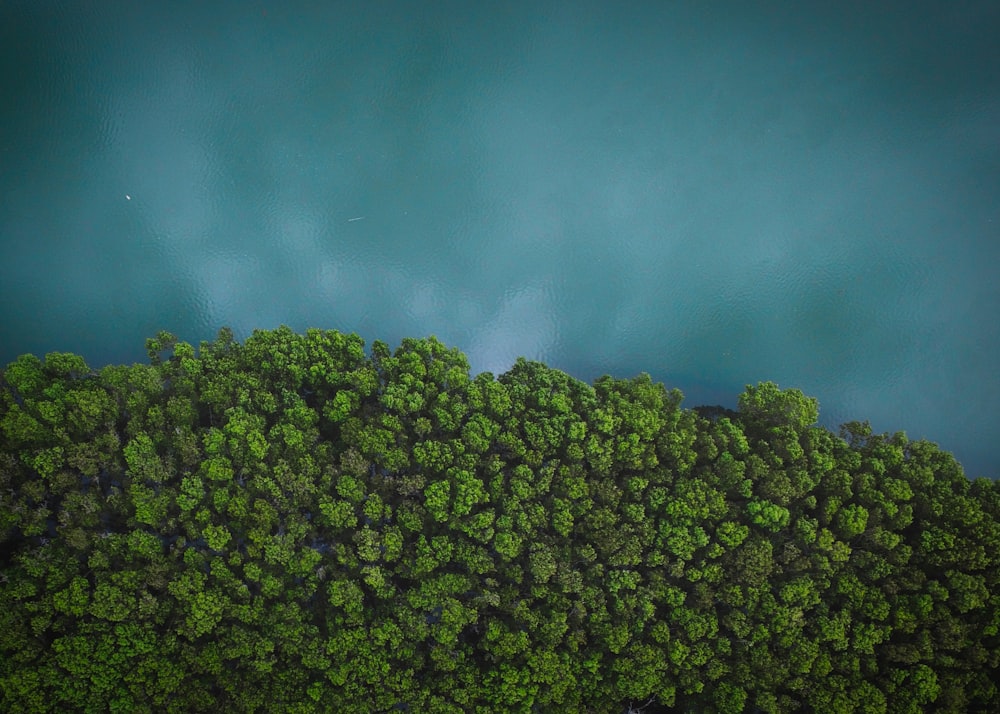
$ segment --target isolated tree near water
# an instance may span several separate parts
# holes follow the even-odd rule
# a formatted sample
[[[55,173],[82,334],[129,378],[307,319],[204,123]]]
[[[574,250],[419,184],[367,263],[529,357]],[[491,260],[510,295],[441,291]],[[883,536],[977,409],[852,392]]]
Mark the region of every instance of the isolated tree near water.
[[[762,429],[769,429],[788,426],[800,433],[818,421],[819,409],[818,399],[805,396],[799,389],[781,390],[774,382],[763,382],[755,386],[748,385],[738,399],[738,415],[749,426]]]

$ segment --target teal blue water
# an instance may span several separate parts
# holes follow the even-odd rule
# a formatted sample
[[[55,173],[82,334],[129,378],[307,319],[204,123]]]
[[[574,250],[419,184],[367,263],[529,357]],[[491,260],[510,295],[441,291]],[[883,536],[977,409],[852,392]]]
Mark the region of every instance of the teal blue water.
[[[333,328],[396,344],[402,337],[434,335],[468,353],[474,371],[504,372],[518,355],[539,359],[582,379],[646,372],[687,394],[687,404],[733,404],[745,384],[769,379],[820,398],[824,424],[868,418],[876,429],[929,438],[957,455],[971,476],[1000,476],[1000,201],[1000,5],[995,2],[526,2],[48,2],[5,0],[0,12],[0,360],[58,349],[83,353],[93,365],[144,359],[143,340],[164,328],[195,344],[228,324],[241,336],[256,327]]]

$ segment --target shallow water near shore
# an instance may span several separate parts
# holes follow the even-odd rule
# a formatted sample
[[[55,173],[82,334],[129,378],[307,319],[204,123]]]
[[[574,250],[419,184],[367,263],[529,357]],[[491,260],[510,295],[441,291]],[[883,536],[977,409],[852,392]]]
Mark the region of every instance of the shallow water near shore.
[[[688,395],[685,404],[734,403],[745,384],[769,379],[819,398],[824,425],[869,418],[875,429],[929,438],[957,456],[970,476],[1000,476],[1000,376],[1000,47],[997,3],[792,3],[547,2],[185,3],[14,3],[0,7],[0,249],[0,361],[51,350],[78,351],[93,365],[145,359],[143,340],[163,328],[194,344],[228,324],[242,337],[255,327],[332,328],[395,344],[403,337],[434,335],[467,353],[474,371],[503,372],[522,354],[589,381],[603,373],[626,377],[643,371]]]

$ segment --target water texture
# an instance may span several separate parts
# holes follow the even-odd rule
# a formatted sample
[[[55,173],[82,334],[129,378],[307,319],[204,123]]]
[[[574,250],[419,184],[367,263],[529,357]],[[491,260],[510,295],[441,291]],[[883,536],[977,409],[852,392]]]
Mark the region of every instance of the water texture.
[[[582,379],[644,371],[687,393],[687,403],[733,403],[745,384],[769,379],[820,398],[824,424],[867,418],[879,429],[932,439],[957,455],[971,476],[1000,476],[1000,377],[1000,42],[1000,5],[994,2],[703,3],[699,2],[370,2],[92,3],[7,0],[0,12],[0,360],[57,349],[83,353],[92,364],[143,360],[143,339],[164,328],[195,344],[228,324],[241,336],[256,327],[334,328],[388,341],[431,334],[466,351],[475,371],[504,372],[518,354],[542,360]]]

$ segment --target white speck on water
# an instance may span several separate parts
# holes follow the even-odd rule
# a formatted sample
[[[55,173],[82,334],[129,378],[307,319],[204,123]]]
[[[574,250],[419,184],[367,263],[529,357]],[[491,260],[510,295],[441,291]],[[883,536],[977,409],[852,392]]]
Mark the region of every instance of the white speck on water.
[[[127,194],[125,196],[127,200],[131,200],[131,196]]]

